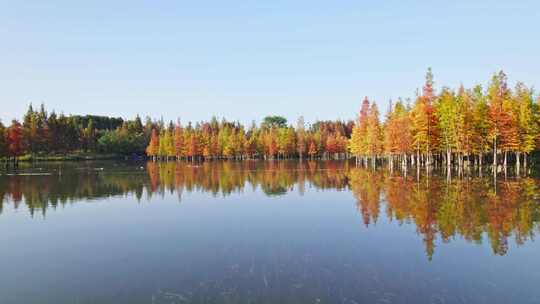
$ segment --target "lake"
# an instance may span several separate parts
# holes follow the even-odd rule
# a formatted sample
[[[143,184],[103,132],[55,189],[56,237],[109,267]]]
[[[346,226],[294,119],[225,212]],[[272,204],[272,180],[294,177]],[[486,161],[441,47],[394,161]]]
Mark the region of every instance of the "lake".
[[[443,174],[411,171],[407,173],[357,168],[352,161],[206,162],[202,164],[104,161],[100,162],[43,163],[23,166],[16,172],[3,172],[0,178],[0,303],[112,303],[481,303],[540,303],[540,244],[534,238],[540,230],[540,180],[532,177],[518,178],[472,174],[449,179]]]

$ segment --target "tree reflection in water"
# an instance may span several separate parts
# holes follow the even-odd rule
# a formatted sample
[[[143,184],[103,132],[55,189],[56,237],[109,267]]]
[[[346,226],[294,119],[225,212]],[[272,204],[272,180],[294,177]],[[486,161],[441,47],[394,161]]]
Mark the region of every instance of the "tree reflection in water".
[[[539,228],[539,216],[538,179],[527,177],[499,180],[495,182],[490,178],[470,176],[448,180],[445,174],[438,175],[432,172],[430,176],[403,175],[397,172],[359,168],[346,162],[334,161],[319,162],[315,161],[282,161],[278,162],[246,161],[241,162],[208,162],[197,164],[178,162],[157,163],[149,162],[143,165],[124,166],[121,170],[66,170],[61,174],[54,172],[49,176],[12,175],[0,177],[0,214],[5,203],[11,203],[15,209],[23,202],[32,216],[37,212],[45,215],[47,210],[81,201],[96,200],[116,196],[131,196],[140,201],[144,196],[150,201],[154,196],[175,193],[181,199],[183,193],[196,191],[209,193],[215,196],[225,196],[247,190],[254,191],[259,190],[269,196],[285,194],[296,189],[302,195],[306,188],[337,190],[350,190],[356,200],[356,206],[364,226],[375,225],[382,212],[389,219],[402,223],[413,223],[423,240],[428,258],[433,256],[437,238],[446,243],[459,236],[470,242],[479,243],[487,237],[495,254],[503,255],[507,252],[509,239],[514,238],[518,246],[532,239]]]

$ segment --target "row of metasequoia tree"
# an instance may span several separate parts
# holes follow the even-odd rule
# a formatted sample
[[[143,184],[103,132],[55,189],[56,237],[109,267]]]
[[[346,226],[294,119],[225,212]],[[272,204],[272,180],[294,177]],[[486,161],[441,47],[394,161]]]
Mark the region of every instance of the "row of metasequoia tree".
[[[174,124],[170,123],[167,127],[160,130],[153,129],[146,153],[155,159],[187,159],[191,160],[202,159],[250,159],[255,158],[278,159],[298,157],[303,158],[347,158],[347,145],[354,122],[347,123],[339,121],[320,121],[306,129],[303,118],[299,119],[296,128],[286,124],[286,119],[278,116],[269,116],[258,126],[254,123],[247,129],[239,123],[234,123],[225,121],[219,122],[215,118],[208,122],[199,123],[194,126],[190,123],[184,128],[180,123]]]
[[[375,165],[386,163],[392,168],[397,165],[405,168],[412,166],[440,166],[464,168],[480,167],[488,162],[498,169],[512,163],[518,168],[527,166],[529,154],[538,149],[540,132],[538,103],[532,90],[519,81],[513,90],[508,87],[506,75],[502,72],[494,74],[486,90],[479,85],[467,90],[462,86],[456,90],[444,87],[439,92],[435,92],[432,72],[428,70],[423,88],[414,101],[400,99],[391,103],[382,122],[376,103],[364,98],[356,121],[319,121],[307,127],[301,117],[295,126],[288,124],[285,118],[278,116],[268,116],[258,125],[246,127],[239,123],[214,118],[207,122],[189,123],[184,126],[180,123],[158,121],[147,118],[144,124],[138,116],[132,120],[95,116],[67,116],[47,113],[43,106],[37,112],[30,106],[21,123],[15,119],[7,128],[0,123],[0,157],[15,159],[24,154],[35,155],[59,154],[80,151],[123,155],[144,154],[155,160],[187,159],[191,160],[218,159],[347,158],[354,155],[359,163]]]
[[[351,153],[357,157],[357,161],[366,164],[370,161],[373,165],[385,159],[392,168],[396,162],[405,167],[411,165],[424,166],[437,165],[455,166],[460,168],[474,166],[481,167],[488,159],[495,168],[506,167],[511,158],[519,172],[520,165],[527,166],[527,156],[539,146],[539,116],[538,102],[534,101],[534,92],[519,81],[513,91],[507,86],[507,76],[503,72],[495,73],[486,91],[480,85],[468,90],[462,86],[456,90],[444,87],[437,95],[434,90],[432,73],[429,69],[423,90],[412,104],[400,100],[390,105],[383,124],[379,121],[379,114],[375,103],[370,104],[367,98],[363,101],[357,122],[353,130],[349,146]]]

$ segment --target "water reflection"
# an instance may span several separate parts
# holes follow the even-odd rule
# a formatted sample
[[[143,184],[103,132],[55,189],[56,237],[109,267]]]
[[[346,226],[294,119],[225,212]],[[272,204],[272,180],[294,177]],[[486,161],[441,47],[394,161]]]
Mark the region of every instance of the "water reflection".
[[[538,180],[531,178],[508,179],[495,182],[491,178],[469,177],[449,180],[444,176],[409,176],[394,172],[366,170],[345,162],[319,162],[315,161],[301,162],[208,162],[197,164],[170,162],[98,167],[90,165],[84,168],[44,169],[52,175],[13,175],[0,177],[0,213],[6,204],[13,204],[13,208],[19,208],[23,202],[32,216],[38,212],[46,216],[47,210],[78,202],[125,195],[134,197],[139,201],[170,193],[176,194],[181,202],[183,193],[199,191],[218,196],[225,196],[244,191],[261,191],[269,196],[283,195],[290,191],[298,191],[302,194],[307,188],[351,191],[355,199],[359,216],[367,228],[376,224],[381,215],[400,224],[413,223],[424,244],[427,257],[431,260],[438,240],[449,242],[458,237],[479,245],[487,238],[494,253],[501,256],[507,253],[512,238],[519,246],[532,239],[539,228],[539,215]]]
[[[397,176],[382,172],[373,172],[355,168],[350,170],[350,185],[358,203],[358,209],[366,226],[376,222],[382,208],[389,219],[396,220],[400,223],[410,222],[414,223],[418,234],[422,236],[427,256],[431,258],[435,249],[435,241],[438,237],[444,242],[449,242],[456,237],[461,237],[473,243],[481,243],[484,236],[488,238],[494,253],[500,255],[507,254],[509,238],[514,237],[518,246],[532,239],[539,227],[538,180],[526,178],[498,181],[495,186],[491,179],[478,177],[474,178],[447,180],[442,178],[426,177],[417,178]],[[381,206],[381,197],[384,197],[385,205]]]
[[[268,196],[284,194],[289,191],[293,190],[294,186],[298,184],[298,192],[303,193],[306,187],[314,187],[318,189],[335,189],[339,190],[348,188],[348,177],[349,167],[348,163],[340,162],[255,162],[208,162],[198,165],[193,165],[181,163],[147,163],[147,169],[151,186],[150,193],[176,190],[179,194],[184,190],[191,192],[197,190],[211,193],[215,195],[228,195],[235,192],[242,192],[246,187],[254,189],[259,188]]]

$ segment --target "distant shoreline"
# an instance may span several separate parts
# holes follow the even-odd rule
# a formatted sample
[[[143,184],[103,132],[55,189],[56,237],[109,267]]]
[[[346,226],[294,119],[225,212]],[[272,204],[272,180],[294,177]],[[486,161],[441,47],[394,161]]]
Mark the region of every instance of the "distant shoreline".
[[[45,155],[24,155],[18,158],[16,162],[33,162],[62,161],[76,161],[99,160],[112,160],[119,159],[117,160],[138,159],[147,159],[143,156],[128,156],[117,154],[107,154],[85,153],[69,153],[67,154]],[[6,159],[2,159],[3,162],[6,162]],[[10,165],[12,162],[10,160]]]

